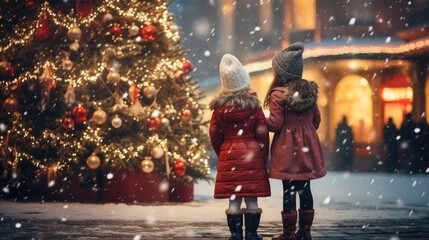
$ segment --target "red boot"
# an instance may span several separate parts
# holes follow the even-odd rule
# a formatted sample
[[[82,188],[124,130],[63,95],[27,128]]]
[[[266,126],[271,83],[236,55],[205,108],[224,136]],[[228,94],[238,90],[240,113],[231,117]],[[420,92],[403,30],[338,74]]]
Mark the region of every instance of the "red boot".
[[[297,218],[297,212],[295,211],[293,212],[282,212],[283,233],[283,234],[275,238],[271,238],[274,240],[296,240],[296,236],[295,234]]]
[[[312,225],[314,217],[314,209],[300,209],[299,212],[299,229],[296,235],[297,236],[297,240],[310,240],[312,239],[310,231],[310,229]]]

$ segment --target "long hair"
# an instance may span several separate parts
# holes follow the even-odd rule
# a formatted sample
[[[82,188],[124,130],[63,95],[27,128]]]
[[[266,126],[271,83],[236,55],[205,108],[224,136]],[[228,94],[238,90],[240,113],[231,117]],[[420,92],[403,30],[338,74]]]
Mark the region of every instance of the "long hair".
[[[271,95],[271,91],[276,87],[285,87],[289,81],[289,80],[281,76],[274,72],[274,75],[273,80],[268,90],[263,104],[264,108],[268,109],[269,107]]]
[[[271,91],[276,87],[287,87],[288,89],[288,93],[289,95],[295,93],[297,90],[303,98],[305,98],[309,96],[309,94],[313,94],[310,86],[310,82],[304,79],[287,79],[278,75],[279,74],[275,73],[273,81],[267,92],[263,106],[268,110],[271,99],[270,100]],[[317,93],[317,89],[316,90],[316,95]],[[317,84],[316,87],[317,88]]]

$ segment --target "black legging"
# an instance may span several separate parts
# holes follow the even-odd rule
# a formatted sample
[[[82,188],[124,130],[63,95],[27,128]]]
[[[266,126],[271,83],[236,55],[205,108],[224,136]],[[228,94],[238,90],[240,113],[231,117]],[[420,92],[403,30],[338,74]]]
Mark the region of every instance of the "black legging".
[[[300,202],[300,209],[313,209],[313,199],[310,187],[310,181],[308,180],[295,181],[291,180],[282,180],[284,193],[283,194],[283,211],[288,212],[296,211],[296,194],[298,191]]]

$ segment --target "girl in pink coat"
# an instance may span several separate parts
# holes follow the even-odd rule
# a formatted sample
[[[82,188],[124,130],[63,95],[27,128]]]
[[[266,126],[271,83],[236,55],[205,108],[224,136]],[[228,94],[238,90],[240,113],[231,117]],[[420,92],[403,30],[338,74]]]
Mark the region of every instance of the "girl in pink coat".
[[[271,148],[271,158],[269,172],[270,178],[281,179],[283,183],[284,196],[282,216],[283,228],[283,234],[273,239],[298,239],[311,240],[310,228],[314,217],[313,200],[310,185],[310,180],[323,177],[326,173],[323,154],[316,130],[319,126],[321,120],[317,102],[317,84],[302,79],[303,63],[302,54],[305,46],[299,42],[293,44],[276,55],[272,62],[274,78],[263,105],[271,111],[267,123],[269,130],[275,133]],[[295,233],[297,220],[296,201],[297,192],[300,200],[299,221],[299,230]]]

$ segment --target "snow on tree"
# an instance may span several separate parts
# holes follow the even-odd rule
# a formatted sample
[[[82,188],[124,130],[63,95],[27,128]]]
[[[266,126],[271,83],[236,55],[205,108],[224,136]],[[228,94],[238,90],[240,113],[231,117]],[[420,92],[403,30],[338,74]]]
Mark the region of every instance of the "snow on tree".
[[[191,79],[192,63],[185,58],[185,53],[180,46],[180,35],[172,14],[167,11],[168,4],[161,0],[142,1],[132,0],[108,0],[44,1],[27,0],[23,1],[2,1],[0,9],[0,86],[1,90],[0,135],[1,150],[0,159],[0,175],[9,179],[16,179],[46,176],[51,181],[59,176],[82,175],[89,169],[127,169],[131,171],[158,172],[173,178],[180,178],[188,175],[198,179],[207,179],[209,172],[208,158],[205,148],[210,145],[203,129],[202,116],[204,106],[197,102],[204,96],[196,81]]]

